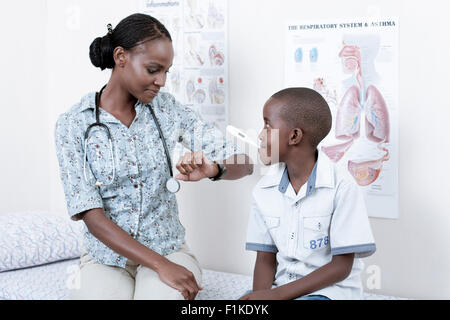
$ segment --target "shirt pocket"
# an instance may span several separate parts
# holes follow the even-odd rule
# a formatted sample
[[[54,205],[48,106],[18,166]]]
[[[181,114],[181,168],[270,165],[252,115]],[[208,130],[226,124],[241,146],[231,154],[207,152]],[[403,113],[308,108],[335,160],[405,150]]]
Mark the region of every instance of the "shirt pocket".
[[[331,220],[332,215],[330,215],[303,217],[303,244],[304,248],[309,250],[316,251],[321,250],[328,247],[330,242],[329,237],[329,231]]]

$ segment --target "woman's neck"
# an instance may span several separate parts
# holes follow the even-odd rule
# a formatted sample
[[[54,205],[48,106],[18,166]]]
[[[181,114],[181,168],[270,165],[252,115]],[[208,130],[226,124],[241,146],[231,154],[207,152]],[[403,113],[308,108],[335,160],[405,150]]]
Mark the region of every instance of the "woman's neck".
[[[124,114],[128,113],[133,110],[137,100],[136,98],[130,95],[128,91],[123,89],[123,88],[117,80],[116,82],[113,76],[112,76],[106,87],[103,91],[100,101],[100,106],[107,111],[112,114]]]

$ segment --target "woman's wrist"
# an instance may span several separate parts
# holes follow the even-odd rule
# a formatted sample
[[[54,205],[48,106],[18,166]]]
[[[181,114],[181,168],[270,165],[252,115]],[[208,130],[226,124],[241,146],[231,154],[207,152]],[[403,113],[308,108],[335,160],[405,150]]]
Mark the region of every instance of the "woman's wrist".
[[[149,263],[148,262],[148,267],[158,273],[167,265],[170,261],[166,258],[158,254],[157,254],[153,257],[151,257]]]

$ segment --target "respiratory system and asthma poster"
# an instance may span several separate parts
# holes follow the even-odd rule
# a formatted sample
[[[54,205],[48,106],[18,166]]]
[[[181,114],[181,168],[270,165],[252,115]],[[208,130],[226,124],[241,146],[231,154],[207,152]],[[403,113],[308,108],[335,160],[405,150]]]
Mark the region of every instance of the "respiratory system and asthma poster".
[[[291,21],[285,24],[285,87],[309,87],[321,93],[329,105],[333,119],[331,132],[318,147],[330,160],[343,169],[356,183],[362,189],[370,217],[398,219],[398,109],[399,105],[398,90],[398,19],[386,18],[368,18],[349,21]]]

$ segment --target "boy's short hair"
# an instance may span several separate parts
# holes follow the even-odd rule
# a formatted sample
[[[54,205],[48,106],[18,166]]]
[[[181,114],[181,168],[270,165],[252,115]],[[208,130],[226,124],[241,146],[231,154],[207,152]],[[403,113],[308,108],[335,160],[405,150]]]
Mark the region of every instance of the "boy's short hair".
[[[325,99],[317,91],[307,88],[288,88],[275,93],[271,98],[283,101],[285,103],[279,111],[279,115],[282,120],[293,129],[294,128],[301,128],[313,148],[316,148],[321,141],[329,134],[332,124],[332,117],[330,109]]]

